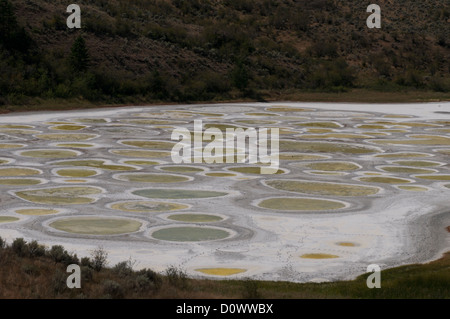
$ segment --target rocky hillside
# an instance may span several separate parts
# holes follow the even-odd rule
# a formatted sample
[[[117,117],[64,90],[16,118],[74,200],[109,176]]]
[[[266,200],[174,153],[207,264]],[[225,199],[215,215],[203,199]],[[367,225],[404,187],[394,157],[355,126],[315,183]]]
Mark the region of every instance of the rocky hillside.
[[[82,29],[68,29],[66,25],[68,0],[0,0],[1,13],[0,30],[0,104],[22,104],[33,98],[81,98],[92,101],[123,103],[131,100],[146,101],[202,101],[233,99],[245,97],[258,98],[298,91],[326,91],[339,92],[354,88],[362,88],[380,91],[424,90],[443,92],[450,92],[450,4],[448,0],[376,0],[382,11],[382,29],[370,29],[366,26],[367,6],[376,1],[346,0],[88,0],[80,0],[76,2],[81,8]]]

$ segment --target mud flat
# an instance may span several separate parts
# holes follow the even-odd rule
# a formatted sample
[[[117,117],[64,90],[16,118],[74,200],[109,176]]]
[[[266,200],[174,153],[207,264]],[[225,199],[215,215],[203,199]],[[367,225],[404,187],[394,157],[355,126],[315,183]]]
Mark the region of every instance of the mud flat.
[[[255,103],[149,106],[81,111],[8,114],[0,116],[0,236],[10,241],[19,237],[49,245],[63,245],[81,257],[89,255],[92,249],[102,245],[108,252],[111,265],[133,257],[139,267],[163,271],[170,265],[178,265],[194,277],[221,278],[245,278],[310,282],[351,279],[365,272],[369,264],[378,264],[383,269],[406,264],[432,261],[450,249],[450,216],[448,198],[450,193],[449,146],[450,103],[404,104],[278,103]],[[239,162],[207,163],[204,159],[196,163],[173,163],[170,150],[178,141],[170,138],[174,127],[186,128],[193,132],[193,120],[202,120],[204,128],[217,128],[223,131],[229,128],[280,128],[279,168],[276,174],[261,174],[262,165]],[[202,148],[195,144],[191,149],[197,151]],[[232,145],[229,150],[244,151]]]

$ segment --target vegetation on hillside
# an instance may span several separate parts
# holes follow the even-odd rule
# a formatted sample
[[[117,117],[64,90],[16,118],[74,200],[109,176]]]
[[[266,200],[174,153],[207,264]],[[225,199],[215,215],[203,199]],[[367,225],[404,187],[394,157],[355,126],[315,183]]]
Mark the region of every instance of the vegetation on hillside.
[[[95,102],[118,103],[162,101],[210,101],[248,98],[257,99],[274,96],[283,97],[294,92],[342,92],[356,88],[387,92],[396,92],[408,90],[450,92],[450,7],[447,1],[437,0],[380,1],[382,12],[382,29],[368,29],[366,25],[368,1],[307,0],[189,0],[80,0],[82,29],[68,29],[66,25],[66,1],[57,0],[53,1],[0,0],[0,104],[25,104],[36,99],[79,99]]]
[[[381,289],[368,289],[366,283],[369,274],[360,275],[356,280],[325,283],[304,283],[256,281],[248,279],[242,280],[213,280],[188,278],[184,270],[173,266],[167,268],[165,272],[159,273],[149,269],[133,270],[134,262],[131,260],[120,262],[112,267],[108,267],[107,252],[99,247],[91,252],[91,257],[78,258],[75,254],[68,252],[60,245],[46,247],[35,241],[27,242],[21,238],[17,238],[8,246],[0,236],[0,298],[96,298],[171,298],[193,299],[198,298],[208,299],[215,298],[269,298],[274,299],[297,298],[431,298],[435,299],[450,298],[450,253],[445,254],[441,259],[427,264],[410,265],[381,271]],[[79,264],[81,269],[81,288],[68,289],[66,282],[71,273],[66,271],[69,264]]]

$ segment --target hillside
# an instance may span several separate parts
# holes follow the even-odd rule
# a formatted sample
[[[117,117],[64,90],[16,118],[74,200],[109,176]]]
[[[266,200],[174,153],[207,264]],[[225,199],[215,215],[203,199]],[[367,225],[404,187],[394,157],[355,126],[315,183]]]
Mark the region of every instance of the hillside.
[[[59,0],[0,0],[3,15],[0,24],[0,105],[33,103],[36,99],[78,99],[111,103],[170,101],[174,102],[228,100],[245,98],[262,99],[269,97],[283,98],[294,92],[343,92],[357,88],[380,92],[423,91],[450,92],[450,3],[445,0],[410,0],[406,1],[384,0],[377,1],[382,10],[382,29],[368,29],[366,25],[366,7],[374,1],[300,0],[106,0],[77,1],[82,11],[82,29],[68,29],[66,23],[68,2]],[[83,68],[74,68],[74,42],[80,36],[85,40],[88,60]]]

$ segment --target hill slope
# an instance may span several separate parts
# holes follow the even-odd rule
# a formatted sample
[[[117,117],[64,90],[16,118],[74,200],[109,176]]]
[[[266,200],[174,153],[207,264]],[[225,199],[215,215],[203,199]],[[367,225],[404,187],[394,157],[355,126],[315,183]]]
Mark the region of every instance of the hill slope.
[[[32,97],[51,98],[81,98],[93,101],[120,103],[131,101],[187,101],[232,99],[246,97],[283,96],[286,92],[307,91],[343,91],[354,87],[380,91],[427,90],[442,92],[450,92],[450,4],[444,0],[377,1],[382,10],[382,29],[367,29],[367,6],[373,1],[301,0],[106,0],[78,1],[82,11],[82,30],[71,30],[66,27],[68,1],[24,0],[0,0],[3,18],[0,22],[0,95],[0,104],[24,104]],[[71,57],[71,48],[79,35],[85,39],[90,62],[86,71],[74,69]],[[8,18],[8,2],[11,6],[17,21]]]

